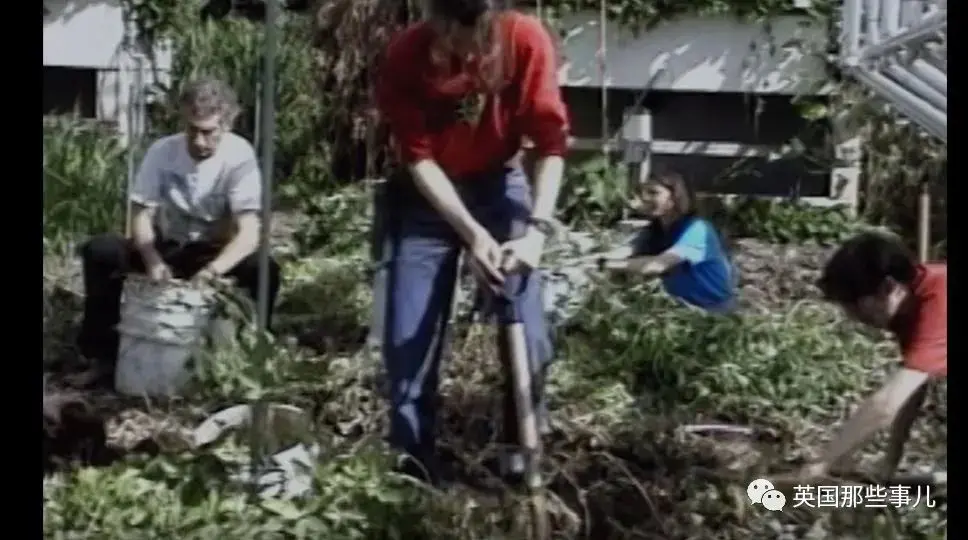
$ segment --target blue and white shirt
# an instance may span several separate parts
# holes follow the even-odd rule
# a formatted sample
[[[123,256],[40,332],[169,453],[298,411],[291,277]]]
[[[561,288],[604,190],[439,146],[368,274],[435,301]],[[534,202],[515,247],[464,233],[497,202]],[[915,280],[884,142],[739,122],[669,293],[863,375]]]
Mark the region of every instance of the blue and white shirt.
[[[649,225],[644,228],[633,239],[632,256],[657,255],[664,253],[672,253],[684,260],[662,277],[663,286],[668,293],[690,304],[712,312],[730,312],[735,306],[735,290],[734,271],[724,245],[712,224],[700,217],[687,217],[673,226],[662,243],[665,248],[661,251],[648,248],[653,231]]]

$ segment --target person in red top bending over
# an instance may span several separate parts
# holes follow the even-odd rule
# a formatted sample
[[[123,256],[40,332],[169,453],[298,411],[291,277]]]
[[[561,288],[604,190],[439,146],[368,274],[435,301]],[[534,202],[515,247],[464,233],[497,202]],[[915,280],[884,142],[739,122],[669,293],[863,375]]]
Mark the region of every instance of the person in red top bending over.
[[[379,231],[387,277],[383,354],[391,386],[390,443],[404,454],[403,471],[435,484],[440,478],[434,447],[435,405],[440,355],[453,294],[460,250],[464,249],[477,278],[496,293],[499,323],[524,322],[533,374],[539,382],[552,356],[549,330],[543,313],[537,268],[559,191],[568,136],[568,116],[557,82],[557,49],[539,19],[495,6],[494,0],[429,0],[429,19],[409,26],[391,40],[378,73],[375,95],[382,118],[388,124],[401,166],[390,175],[383,194],[377,196]],[[519,154],[525,136],[533,142],[537,155],[533,192],[520,165]],[[512,394],[506,392],[504,442],[517,442]],[[505,462],[518,470],[520,454]],[[545,404],[539,399],[542,423],[546,423]]]
[[[903,359],[901,368],[876,392],[863,403],[846,423],[818,461],[803,468],[797,476],[799,482],[809,482],[827,474],[831,468],[872,437],[879,429],[892,425],[888,449],[879,472],[885,481],[893,475],[899,463],[913,423],[920,412],[929,380],[947,377],[947,264],[919,264],[896,238],[883,233],[872,232],[858,235],[842,245],[827,263],[818,285],[828,299],[840,305],[850,317],[865,324],[892,332],[899,343]]]

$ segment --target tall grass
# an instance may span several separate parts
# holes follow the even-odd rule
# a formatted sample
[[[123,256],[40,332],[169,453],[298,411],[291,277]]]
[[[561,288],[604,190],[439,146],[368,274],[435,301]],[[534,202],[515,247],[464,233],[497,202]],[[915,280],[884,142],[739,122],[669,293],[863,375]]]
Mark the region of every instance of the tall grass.
[[[58,118],[44,121],[44,174],[43,178],[44,200],[43,230],[45,242],[60,242],[109,231],[122,231],[124,224],[124,206],[127,170],[125,152],[114,135],[107,130],[73,118]]]

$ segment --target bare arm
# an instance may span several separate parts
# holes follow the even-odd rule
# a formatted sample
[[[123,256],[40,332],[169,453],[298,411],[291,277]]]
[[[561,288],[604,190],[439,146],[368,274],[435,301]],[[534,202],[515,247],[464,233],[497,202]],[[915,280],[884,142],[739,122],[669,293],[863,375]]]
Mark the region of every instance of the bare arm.
[[[922,372],[909,369],[903,369],[894,374],[885,385],[866,400],[843,426],[822,455],[821,462],[830,465],[838,463],[871,438],[877,431],[890,425],[899,412],[924,385],[930,376]]]
[[[710,225],[700,220],[693,220],[680,235],[670,247],[657,256],[638,256],[619,262],[606,262],[605,267],[651,277],[662,275],[682,264],[699,264],[708,259],[710,252],[710,240],[713,234]]]
[[[232,269],[241,261],[253,253],[258,249],[260,241],[261,219],[256,211],[246,211],[234,215],[236,234],[208,266],[216,275],[221,275]]]
[[[143,206],[133,202],[134,206],[131,227],[132,239],[135,247],[142,257],[146,267],[150,267],[155,266],[163,262],[160,255],[155,247],[155,233],[153,224],[156,211],[156,207],[152,206]]]
[[[633,246],[629,245],[623,245],[604,253],[601,257],[608,260],[624,261],[632,256],[634,251]]]
[[[550,155],[539,158],[535,166],[534,201],[532,215],[536,218],[547,220],[552,218],[560,191],[564,169],[564,161],[562,157],[557,155]]]
[[[514,26],[515,32],[513,37],[519,57],[520,77],[521,107],[518,111],[525,134],[533,143],[538,158],[535,165],[533,217],[542,220],[551,219],[555,210],[564,172],[564,156],[567,150],[567,137],[569,129],[568,112],[563,100],[557,78],[558,60],[556,47],[547,30],[539,20],[533,17],[526,17]]]
[[[467,209],[453,185],[444,172],[434,160],[428,159],[423,159],[411,166],[410,170],[416,186],[421,193],[441,215],[458,233],[467,244],[472,244],[475,238],[486,232],[480,223],[476,221]]]
[[[881,471],[884,481],[889,480],[896,470],[902,458],[904,448],[910,436],[914,421],[919,417],[929,386],[925,385],[915,392],[902,408],[893,422],[886,452]]]
[[[163,157],[166,139],[160,139],[151,145],[147,150],[139,166],[134,183],[128,196],[133,208],[130,227],[131,236],[136,249],[141,255],[146,267],[151,268],[164,262],[155,247],[155,239],[154,219],[157,212],[157,208],[161,201],[161,166],[164,161]]]
[[[637,257],[630,259],[630,266],[636,272],[648,276],[658,276],[666,273],[676,266],[682,263],[683,259],[676,254],[668,251],[656,256],[649,256]]]
[[[682,263],[683,259],[676,254],[668,251],[657,256],[645,256],[633,257],[622,260],[605,260],[603,264],[604,269],[636,274],[651,277],[658,276],[666,273],[677,265]]]
[[[626,239],[622,244],[598,256],[603,269],[611,261],[615,261],[615,264],[621,264],[616,261],[625,261],[643,250],[643,247],[652,232],[648,227],[644,227]]]
[[[234,223],[235,234],[223,248],[212,262],[207,265],[208,269],[218,275],[223,275],[259,248],[261,230],[263,225],[261,217],[263,188],[261,171],[253,148],[246,143],[235,149],[238,153],[237,164],[228,172],[230,188],[228,194],[229,205]]]

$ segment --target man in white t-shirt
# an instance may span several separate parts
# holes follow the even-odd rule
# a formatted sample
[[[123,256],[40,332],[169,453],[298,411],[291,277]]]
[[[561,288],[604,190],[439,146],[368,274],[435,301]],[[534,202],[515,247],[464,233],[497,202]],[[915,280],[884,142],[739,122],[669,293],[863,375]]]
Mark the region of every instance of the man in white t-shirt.
[[[202,79],[187,85],[180,97],[180,106],[185,128],[184,132],[160,138],[149,147],[142,161],[129,197],[133,207],[130,239],[115,235],[101,235],[91,239],[81,247],[86,298],[83,321],[78,341],[81,354],[93,363],[91,370],[74,379],[77,384],[112,383],[119,339],[115,329],[120,317],[120,299],[124,275],[129,272],[143,272],[153,279],[208,279],[219,276],[231,277],[255,299],[257,294],[258,266],[256,253],[260,239],[262,180],[255,153],[250,143],[230,131],[239,111],[236,94],[223,81]],[[275,261],[270,261],[270,314],[279,287],[280,271]]]

